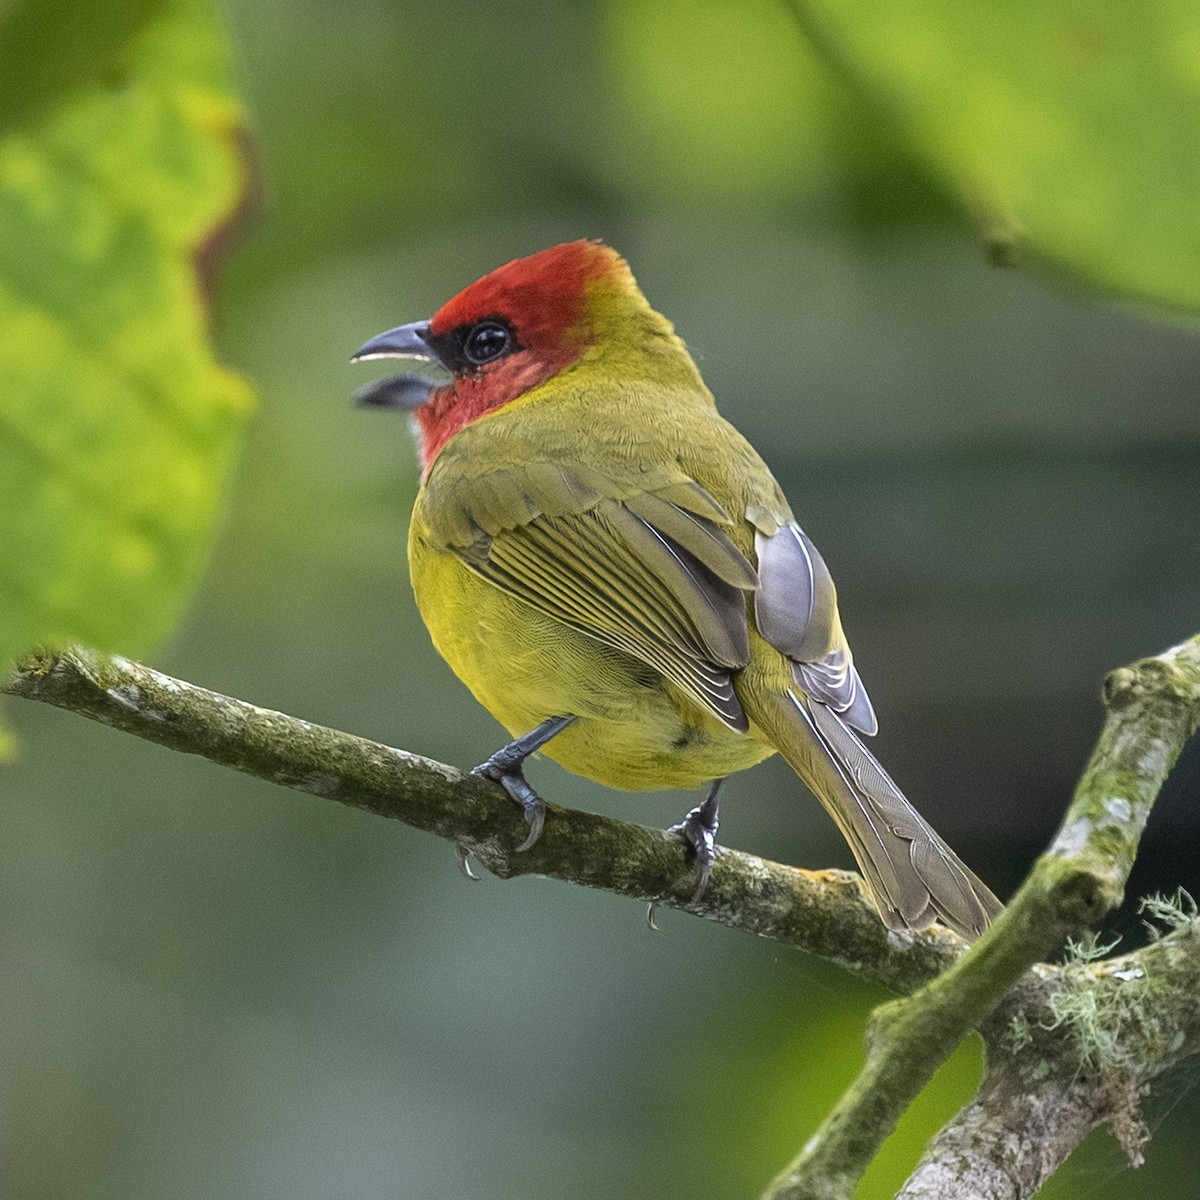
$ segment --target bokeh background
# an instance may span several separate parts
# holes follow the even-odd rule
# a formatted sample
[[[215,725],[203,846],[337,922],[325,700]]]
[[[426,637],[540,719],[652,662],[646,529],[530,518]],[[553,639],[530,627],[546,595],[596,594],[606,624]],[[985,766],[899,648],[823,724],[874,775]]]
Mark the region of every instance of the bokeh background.
[[[504,736],[431,651],[408,592],[403,548],[417,470],[402,420],[348,403],[371,372],[346,360],[368,335],[426,314],[486,269],[560,240],[598,235],[617,247],[695,353],[723,410],[763,451],[837,578],[847,628],[883,724],[876,751],[924,814],[1003,896],[1051,835],[1100,723],[1099,686],[1106,671],[1200,628],[1195,518],[1200,476],[1200,338],[1193,327],[1100,299],[1064,277],[990,267],[963,207],[883,133],[810,52],[786,7],[766,0],[404,3],[228,0],[225,6],[260,175],[260,211],[221,273],[214,320],[220,351],[261,393],[210,569],[182,629],[154,665],[215,689],[465,766],[486,757]],[[864,1015],[885,995],[815,959],[667,912],[651,935],[636,904],[540,880],[463,882],[446,845],[402,827],[185,759],[62,713],[7,704],[23,755],[6,773],[0,838],[0,1194],[23,1198],[525,1198],[752,1196],[807,1138],[859,1062]],[[1148,1165],[1132,1174],[1107,1134],[1096,1134],[1044,1193],[1056,1197],[1194,1196],[1200,1104],[1186,1072],[1150,1099]],[[853,865],[836,831],[786,770],[771,762],[728,784],[721,839],[799,865]],[[1149,829],[1131,893],[1200,887],[1196,756],[1183,760]],[[972,1092],[979,1051],[968,1045],[941,1072],[863,1183],[862,1197],[891,1196],[928,1134]],[[607,794],[545,763],[535,779],[553,799],[665,826],[694,798]],[[1132,908],[1110,923],[1133,944],[1141,928]]]

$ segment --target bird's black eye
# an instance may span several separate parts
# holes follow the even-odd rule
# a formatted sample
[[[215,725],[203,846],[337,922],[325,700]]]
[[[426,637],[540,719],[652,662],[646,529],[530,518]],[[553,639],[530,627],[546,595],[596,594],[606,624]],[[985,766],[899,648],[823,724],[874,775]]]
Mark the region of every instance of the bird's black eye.
[[[511,349],[513,342],[510,332],[506,326],[495,320],[484,320],[472,327],[467,333],[463,342],[463,352],[467,360],[474,365],[481,365],[500,357]]]

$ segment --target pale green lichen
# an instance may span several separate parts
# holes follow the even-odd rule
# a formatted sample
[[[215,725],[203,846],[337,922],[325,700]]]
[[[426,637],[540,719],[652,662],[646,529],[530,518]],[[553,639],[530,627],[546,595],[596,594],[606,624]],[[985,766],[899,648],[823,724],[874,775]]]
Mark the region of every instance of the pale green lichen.
[[[1179,930],[1198,922],[1200,916],[1195,899],[1181,887],[1170,897],[1157,894],[1145,897],[1141,900],[1139,911],[1149,916],[1157,925],[1149,921],[1143,922],[1153,940],[1158,940],[1164,931],[1157,926],[1164,926],[1167,932]]]
[[[1110,942],[1102,942],[1100,934],[1094,931],[1086,931],[1078,938],[1069,938],[1066,943],[1064,954],[1067,966],[1084,965],[1107,957],[1120,941],[1120,936],[1116,934]]]
[[[1121,1001],[1114,1002],[1115,993],[1106,995],[1092,987],[1082,986],[1066,988],[1051,997],[1049,1006],[1054,1019],[1042,1024],[1048,1030],[1064,1028],[1074,1044],[1081,1064],[1095,1069],[1114,1068],[1130,1069],[1133,1064],[1121,1037],[1121,1028],[1128,1016]]]
[[[1144,1073],[1149,1058],[1153,1058],[1174,1034],[1173,1022],[1166,1021],[1155,1000],[1160,988],[1134,957],[1113,962],[1096,962],[1117,943],[1102,944],[1099,939],[1084,939],[1068,947],[1069,958],[1063,969],[1064,986],[1049,998],[1050,1019],[1041,1023],[1045,1030],[1061,1029],[1068,1035],[1081,1066],[1136,1077]]]
[[[1032,1027],[1028,1017],[1024,1010],[1018,1010],[1011,1017],[1003,1037],[1004,1048],[1012,1055],[1017,1055],[1033,1041]]]

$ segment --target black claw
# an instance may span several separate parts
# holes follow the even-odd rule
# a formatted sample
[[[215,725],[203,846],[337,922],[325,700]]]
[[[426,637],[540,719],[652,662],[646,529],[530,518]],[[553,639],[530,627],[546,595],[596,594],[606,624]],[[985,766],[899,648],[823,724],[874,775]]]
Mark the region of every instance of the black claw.
[[[529,835],[513,852],[523,852],[533,846],[541,835],[545,816],[545,804],[525,778],[519,766],[514,767],[496,763],[494,757],[473,769],[472,773],[492,779],[503,787],[510,797],[522,806],[524,819],[529,828]]]
[[[511,796],[522,804],[524,820],[529,828],[529,832],[525,840],[514,849],[518,853],[528,850],[539,840],[543,829],[545,817],[545,804],[541,798],[521,776],[510,776],[501,782]],[[521,785],[520,792],[516,789],[517,784]]]
[[[705,891],[717,853],[715,839],[718,828],[718,795],[723,780],[718,780],[713,785],[706,799],[699,805],[690,810],[682,821],[665,831],[666,836],[680,836],[691,849],[694,859],[697,883],[691,902],[696,903]],[[653,907],[648,915],[648,919],[653,927]]]
[[[530,849],[541,837],[545,816],[545,804],[525,778],[522,769],[525,760],[575,719],[572,715],[549,718],[532,731],[501,748],[486,761],[471,772],[497,781],[513,799],[522,806],[525,821],[529,829],[528,837],[513,851],[518,853]]]
[[[460,871],[467,879],[474,881],[479,881],[481,877],[475,874],[470,864],[468,849],[460,844],[454,843],[454,849],[457,863]]]

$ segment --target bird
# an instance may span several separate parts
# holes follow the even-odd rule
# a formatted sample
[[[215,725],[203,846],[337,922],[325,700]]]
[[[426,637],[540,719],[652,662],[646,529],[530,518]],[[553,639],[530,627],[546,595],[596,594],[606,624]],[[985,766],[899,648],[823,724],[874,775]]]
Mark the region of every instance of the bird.
[[[616,790],[711,789],[672,831],[693,850],[700,897],[714,861],[720,781],[778,752],[833,818],[853,852],[881,921],[890,930],[920,930],[937,920],[971,940],[1001,911],[1000,902],[910,804],[862,740],[877,731],[877,719],[844,634],[831,572],[757,451],[720,413],[688,350],[668,320],[649,305],[624,258],[602,241],[583,238],[507,262],[466,287],[429,318],[389,329],[359,347],[353,362],[395,358],[423,364],[417,373],[392,375],[359,391],[360,404],[408,412],[417,438],[421,475],[409,528],[408,559],[416,604],[437,651],[513,739],[475,770],[498,781],[525,812],[527,850],[540,836],[546,806],[524,775],[524,761],[538,750],[568,770]]]

